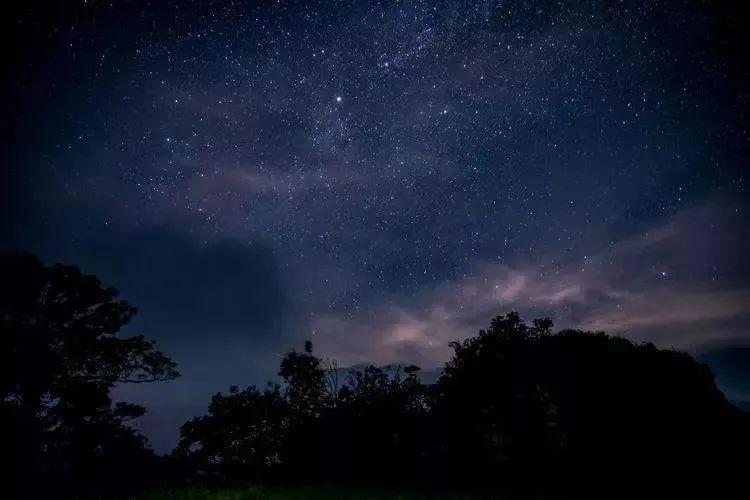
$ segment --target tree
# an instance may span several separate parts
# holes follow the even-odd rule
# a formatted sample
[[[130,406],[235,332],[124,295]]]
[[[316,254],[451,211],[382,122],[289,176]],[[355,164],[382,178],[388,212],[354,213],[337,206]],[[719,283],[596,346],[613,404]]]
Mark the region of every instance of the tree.
[[[452,345],[454,352],[437,383],[427,387],[417,378],[418,367],[371,366],[351,372],[341,388],[330,369],[336,365],[316,359],[308,342],[303,353],[290,352],[280,361],[284,386],[271,386],[262,393],[253,388],[214,397],[208,414],[183,426],[180,450],[202,469],[228,473],[236,479],[330,480],[415,483],[466,488],[522,496],[588,497],[645,496],[687,496],[698,491],[707,497],[716,497],[722,488],[741,478],[747,462],[748,416],[726,402],[707,367],[686,354],[599,333],[565,330],[552,334],[552,321],[540,318],[527,325],[516,312],[494,318],[487,329]]]
[[[291,419],[291,408],[278,385],[269,385],[262,393],[253,386],[241,391],[236,387],[231,387],[228,394],[216,394],[212,398],[207,415],[195,418],[181,426],[181,439],[174,453],[176,457],[183,458],[199,470],[219,474],[224,477],[237,478],[267,479],[286,464],[286,445]]]
[[[320,359],[312,355],[312,342],[306,341],[303,352],[289,351],[281,360],[279,374],[283,381],[283,387],[272,383],[261,393],[254,385],[242,391],[231,386],[228,394],[217,394],[213,396],[207,415],[193,419],[182,426],[180,442],[174,456],[186,459],[199,470],[211,471],[222,477],[268,479],[284,472],[299,475],[310,468],[307,463],[318,447],[319,429],[317,423],[332,401],[327,387],[326,372]]]
[[[601,497],[624,493],[626,487],[678,487],[669,477],[693,477],[688,488],[696,488],[700,480],[715,493],[722,484],[718,479],[735,467],[747,440],[748,417],[728,403],[715,384],[708,367],[696,362],[689,355],[598,333],[567,330],[552,335],[550,320],[538,320],[528,327],[516,313],[495,317],[488,329],[465,341],[453,343],[454,353],[438,383],[435,416],[448,439],[441,463],[472,483],[518,488],[526,494],[541,486],[558,493],[567,489],[597,491]],[[627,484],[622,483],[621,474],[628,474]]]
[[[304,345],[304,351],[300,353],[295,351],[288,352],[281,361],[279,375],[283,378],[286,388],[286,394],[291,405],[300,415],[311,416],[318,414],[326,402],[326,373],[323,367],[321,360],[312,354],[313,347],[311,341],[306,341]]]
[[[7,436],[5,453],[21,471],[52,474],[65,483],[87,483],[93,478],[103,480],[115,471],[101,471],[104,465],[127,449],[131,455],[143,453],[145,440],[124,423],[144,413],[143,408],[129,404],[112,405],[109,393],[116,383],[142,383],[172,379],[178,376],[175,363],[155,348],[154,342],[141,336],[123,338],[116,335],[137,311],[126,301],[118,300],[115,288],[104,288],[95,276],[82,274],[78,268],[59,264],[47,268],[33,255],[3,254],[0,258],[0,385],[0,400],[4,430],[14,429]]]
[[[297,480],[340,479],[342,474],[349,478],[385,478],[408,475],[407,463],[419,455],[419,443],[424,442],[423,424],[429,413],[425,387],[416,376],[418,367],[395,368],[370,366],[361,371],[351,371],[349,380],[339,389],[334,362],[321,360],[313,355],[311,342],[306,342],[303,352],[290,351],[281,360],[279,373],[284,385],[271,384],[261,393],[253,385],[244,391],[232,386],[227,394],[217,394],[212,398],[208,413],[184,424],[175,457],[186,460],[198,471],[209,472],[221,478],[267,480],[282,478]],[[341,464],[341,456],[357,457]]]
[[[544,469],[555,448],[562,444],[550,419],[554,417],[555,408],[545,387],[535,379],[535,368],[528,363],[528,351],[534,343],[551,335],[551,322],[547,319],[536,320],[531,327],[525,324],[516,312],[505,316],[497,316],[491,322],[489,328],[461,342],[453,342],[454,355],[446,364],[436,390],[438,394],[435,410],[439,428],[445,429],[445,442],[436,461],[468,482],[495,481],[499,470],[507,470],[509,477],[517,476],[517,472],[510,473],[509,467],[516,467],[520,470],[537,470]]]
[[[329,416],[326,425],[329,442],[336,445],[330,447],[326,462],[334,461],[338,455],[356,457],[356,461],[349,461],[340,465],[339,470],[348,478],[382,482],[413,481],[425,476],[429,445],[434,442],[435,436],[431,434],[430,416],[431,404],[427,388],[417,376],[419,368],[413,365],[379,367],[371,365],[361,370],[351,370],[347,383],[340,390],[337,411]]]

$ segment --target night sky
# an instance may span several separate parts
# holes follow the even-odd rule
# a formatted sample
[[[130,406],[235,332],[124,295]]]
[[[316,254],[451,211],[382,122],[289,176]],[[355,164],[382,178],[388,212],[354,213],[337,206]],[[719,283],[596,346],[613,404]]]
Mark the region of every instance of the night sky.
[[[177,361],[184,377],[172,383],[120,388],[119,397],[144,403],[150,413],[139,423],[158,452],[172,448],[183,420],[204,411],[211,394],[235,385],[261,384],[275,375],[280,354],[311,338],[318,354],[337,359],[340,364],[412,362],[433,370],[449,357],[448,341],[472,335],[494,315],[517,309],[526,319],[549,314],[558,326],[601,330],[707,357],[717,372],[734,365],[723,386],[734,401],[750,401],[749,358],[750,282],[747,176],[750,150],[750,67],[746,47],[747,11],[726,2],[673,1],[613,2],[354,2],[309,0],[265,2],[24,2],[3,15],[3,31],[14,41],[4,47],[2,218],[1,248],[36,252],[46,263],[71,263],[115,286],[141,310],[125,334],[144,333]]]

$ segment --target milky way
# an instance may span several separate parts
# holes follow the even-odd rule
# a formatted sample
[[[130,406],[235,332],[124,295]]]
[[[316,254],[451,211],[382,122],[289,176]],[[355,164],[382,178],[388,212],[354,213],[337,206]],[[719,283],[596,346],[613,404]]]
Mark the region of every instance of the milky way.
[[[559,325],[599,329],[696,352],[709,342],[747,342],[750,302],[746,189],[749,104],[742,13],[702,2],[275,2],[129,2],[59,7],[28,7],[10,17],[16,46],[7,56],[15,71],[3,110],[10,147],[2,247],[36,252],[46,261],[76,264],[116,287],[142,311],[128,330],[154,337],[180,364],[184,377],[169,386],[139,389],[128,397],[142,398],[153,412],[148,430],[159,449],[173,442],[177,419],[201,411],[210,393],[272,377],[278,354],[310,337],[321,355],[336,357],[342,363],[415,361],[434,368],[447,358],[449,341],[472,334],[492,316],[515,308],[527,316],[550,315]]]

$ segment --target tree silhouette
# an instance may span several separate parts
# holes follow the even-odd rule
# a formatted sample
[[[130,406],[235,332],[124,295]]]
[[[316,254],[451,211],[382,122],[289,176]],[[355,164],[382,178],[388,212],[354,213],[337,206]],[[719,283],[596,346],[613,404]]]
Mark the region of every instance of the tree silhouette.
[[[695,492],[699,485],[717,492],[721,485],[717,478],[731,476],[730,471],[741,461],[738,451],[747,445],[748,417],[726,402],[707,367],[694,361],[689,355],[598,333],[568,330],[552,335],[550,320],[537,320],[529,328],[516,313],[493,318],[490,328],[467,340],[452,344],[455,352],[439,382],[435,416],[448,437],[443,465],[460,473],[464,480],[492,485],[500,481],[525,493],[537,488],[558,491],[598,492],[610,497],[635,488],[658,484],[676,494],[681,487]],[[694,478],[692,482],[670,481],[685,474]],[[624,473],[628,475],[627,485],[621,482]]]
[[[312,354],[312,343],[306,340],[303,353],[293,351],[286,354],[281,360],[279,375],[283,378],[286,388],[286,395],[292,407],[302,416],[313,416],[319,414],[326,402],[326,374],[321,361]]]
[[[117,291],[113,288],[104,288],[95,276],[82,274],[77,268],[60,264],[47,268],[33,255],[3,254],[0,259],[0,326],[2,333],[0,344],[0,390],[3,431],[7,434],[4,443],[4,454],[18,469],[17,479],[33,474],[47,474],[60,482],[56,489],[68,484],[75,488],[111,481],[117,472],[112,467],[115,462],[121,467],[131,458],[148,455],[143,438],[124,423],[143,414],[143,408],[130,404],[112,405],[109,393],[116,383],[141,383],[172,379],[178,376],[174,362],[157,350],[153,342],[141,336],[122,338],[115,336],[137,311],[129,303],[116,299]]]
[[[349,478],[372,478],[381,473],[380,481],[385,479],[417,453],[411,450],[422,439],[416,419],[427,415],[425,387],[416,376],[418,368],[413,366],[392,369],[370,366],[361,371],[352,371],[347,382],[341,387],[330,380],[337,375],[325,369],[336,367],[334,363],[325,363],[313,355],[311,342],[306,342],[303,352],[290,351],[282,359],[279,373],[284,386],[270,384],[263,393],[252,386],[242,391],[235,387],[230,388],[228,394],[217,394],[212,398],[207,415],[193,419],[182,426],[180,443],[174,457],[187,460],[196,470],[216,474],[220,478],[273,480],[278,478],[315,480]],[[341,458],[350,454],[357,458],[347,463],[339,463]]]
[[[347,382],[340,391],[338,412],[329,416],[328,426],[329,434],[338,438],[333,442],[337,445],[329,453],[327,460],[335,460],[337,456],[357,457],[357,460],[342,464],[340,471],[348,478],[380,482],[409,481],[419,478],[429,442],[429,413],[431,402],[427,393],[427,387],[419,379],[417,375],[419,368],[413,365],[405,367],[395,366],[376,367],[371,365],[361,370],[351,371]]]
[[[694,361],[689,355],[598,333],[566,330],[553,334],[551,320],[540,319],[527,326],[516,313],[496,317],[476,336],[451,344],[454,352],[437,383],[428,387],[418,379],[418,367],[369,367],[351,371],[343,385],[325,382],[331,378],[325,367],[335,365],[316,359],[308,342],[303,352],[290,352],[281,360],[282,387],[270,386],[263,394],[252,388],[214,397],[208,414],[183,426],[180,449],[198,468],[236,479],[422,483],[426,487],[453,487],[495,494],[566,497],[689,496],[698,492],[714,498],[737,483],[747,464],[748,416],[726,402],[707,367]]]
[[[217,394],[213,396],[206,416],[196,418],[181,426],[181,439],[174,453],[176,457],[186,460],[195,467],[203,471],[220,472],[227,477],[240,477],[255,479],[269,479],[286,461],[286,443],[290,425],[291,407],[278,385],[270,385],[262,393],[253,386],[241,391],[236,387],[231,387],[227,395]]]
[[[281,359],[279,375],[284,383],[283,387],[271,383],[262,393],[253,385],[242,391],[231,386],[228,394],[213,395],[207,416],[196,418],[182,426],[180,443],[175,451],[175,456],[186,460],[198,469],[217,473],[225,477],[270,478],[293,467],[299,468],[299,474],[308,469],[306,463],[319,438],[317,422],[333,399],[327,390],[326,374],[321,361],[312,354],[312,342],[306,341],[303,352],[290,351]]]
[[[536,320],[531,328],[515,313],[493,318],[489,328],[461,342],[453,342],[454,355],[445,365],[444,373],[437,385],[436,416],[444,426],[453,430],[446,433],[445,464],[449,465],[453,473],[462,475],[468,482],[486,478],[496,479],[498,471],[510,465],[538,470],[560,444],[550,419],[554,417],[555,408],[546,389],[534,377],[535,368],[530,364],[528,351],[533,343],[551,334],[551,322],[547,320]]]

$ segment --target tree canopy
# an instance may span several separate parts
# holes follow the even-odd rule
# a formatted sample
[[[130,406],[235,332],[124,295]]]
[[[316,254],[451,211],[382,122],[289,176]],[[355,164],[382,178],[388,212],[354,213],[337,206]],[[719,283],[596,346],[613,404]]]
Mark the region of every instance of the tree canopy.
[[[310,343],[303,352],[289,352],[281,361],[282,386],[270,385],[263,393],[252,387],[214,396],[208,415],[184,424],[178,454],[198,469],[218,475],[291,480],[365,480],[379,482],[409,482],[525,494],[601,494],[612,497],[656,483],[674,493],[681,483],[669,479],[688,472],[696,479],[689,487],[705,486],[715,494],[732,478],[740,477],[741,453],[748,441],[748,416],[729,404],[716,386],[709,369],[686,354],[599,333],[569,330],[553,333],[550,319],[538,319],[527,325],[516,312],[494,318],[487,329],[470,338],[452,343],[454,353],[436,384],[426,385],[419,380],[417,367],[368,367],[350,372],[342,386],[325,381],[336,376],[339,370],[313,355]]]
[[[104,287],[96,276],[82,274],[78,268],[59,264],[50,267],[43,265],[35,256],[22,254],[5,254],[0,257],[0,411],[3,419],[4,455],[18,470],[14,478],[52,477],[58,482],[57,491],[64,491],[64,485],[106,483],[122,472],[123,465],[150,457],[144,438],[125,423],[145,412],[141,406],[127,403],[112,404],[109,393],[116,383],[141,383],[169,380],[178,376],[175,363],[155,348],[154,342],[141,336],[119,337],[118,333],[137,311],[125,300],[118,300],[116,289]]]
[[[235,481],[365,481],[377,483],[417,483],[426,486],[531,495],[627,497],[649,487],[650,494],[716,496],[739,483],[748,464],[746,451],[750,443],[750,416],[726,402],[707,366],[683,353],[596,332],[565,330],[554,333],[550,319],[536,319],[528,326],[516,312],[493,318],[488,328],[452,344],[453,353],[435,384],[422,383],[419,366],[367,366],[361,369],[340,370],[334,361],[315,356],[311,342],[281,357],[278,381],[263,388],[231,386],[227,393],[213,395],[206,414],[185,423],[172,460],[187,467],[193,476]],[[0,255],[0,415],[4,458],[14,482],[32,477],[33,495],[50,486],[57,495],[119,491],[161,472],[144,438],[127,423],[145,412],[139,405],[112,401],[110,391],[117,384],[163,381],[177,377],[176,364],[142,336],[118,336],[137,310],[94,277],[66,265],[45,266],[31,255]]]

